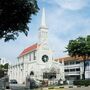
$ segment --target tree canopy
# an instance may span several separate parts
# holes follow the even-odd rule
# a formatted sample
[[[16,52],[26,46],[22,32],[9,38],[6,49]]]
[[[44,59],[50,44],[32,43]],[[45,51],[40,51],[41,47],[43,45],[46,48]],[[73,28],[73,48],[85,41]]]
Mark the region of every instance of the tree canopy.
[[[0,0],[0,39],[4,39],[5,41],[14,40],[19,36],[19,33],[23,33],[27,36],[29,28],[28,28],[27,24],[30,23],[31,23],[32,15],[36,15],[39,9],[37,3],[37,1],[35,0]]]
[[[85,68],[86,62],[85,64],[86,59],[89,59],[90,57],[90,35],[86,36],[88,37],[80,37],[74,40],[70,40],[69,43],[66,48],[68,53],[71,57],[82,57],[84,64],[83,78],[84,80],[85,78]]]
[[[3,65],[1,63],[0,66],[0,78],[6,75],[7,73],[9,64],[7,63]]]
[[[84,57],[88,57],[86,58],[90,57],[90,35],[86,36],[88,37],[80,37],[74,40],[70,40],[69,43],[66,48],[69,55],[73,57],[74,56],[76,56],[81,57],[79,56]]]

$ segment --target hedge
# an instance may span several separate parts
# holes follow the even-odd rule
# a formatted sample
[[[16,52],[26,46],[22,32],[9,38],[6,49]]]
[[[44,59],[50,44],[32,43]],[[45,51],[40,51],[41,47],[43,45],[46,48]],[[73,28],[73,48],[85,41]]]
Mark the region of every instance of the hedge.
[[[86,86],[90,85],[90,80],[77,80],[73,82],[73,84],[79,86],[77,85]]]

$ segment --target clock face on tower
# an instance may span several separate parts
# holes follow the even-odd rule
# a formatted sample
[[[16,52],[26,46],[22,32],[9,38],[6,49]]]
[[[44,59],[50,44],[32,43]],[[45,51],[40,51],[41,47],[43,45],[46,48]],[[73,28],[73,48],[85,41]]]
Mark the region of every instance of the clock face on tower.
[[[47,62],[49,58],[47,55],[43,55],[42,57],[42,61],[45,62]]]

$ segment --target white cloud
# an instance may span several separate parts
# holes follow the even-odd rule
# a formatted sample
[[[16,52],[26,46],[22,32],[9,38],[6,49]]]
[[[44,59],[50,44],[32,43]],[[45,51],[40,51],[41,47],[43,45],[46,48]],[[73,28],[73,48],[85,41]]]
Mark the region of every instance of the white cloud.
[[[63,51],[65,51],[66,43],[66,42],[56,36],[57,35],[52,34],[50,35],[49,33],[49,46],[50,48],[53,52],[53,56],[54,58],[59,57],[63,57],[67,55],[68,54]]]
[[[57,4],[61,5],[62,8],[73,10],[78,10],[84,8],[86,5],[86,1],[84,0],[60,0],[60,3]],[[55,0],[57,1],[59,0]]]
[[[36,35],[32,35],[32,33],[27,36],[29,37],[27,37],[23,35],[20,36],[20,38],[19,36],[17,40],[13,41],[6,42],[6,43],[1,40],[0,43],[0,49],[1,53],[0,51],[0,57],[3,58],[7,58],[5,59],[9,61],[13,64],[15,64],[17,62],[17,58],[22,51],[29,46],[35,43],[36,43],[37,39],[37,36]]]
[[[49,37],[50,43],[52,46],[52,48],[55,52],[55,57],[62,57],[66,55],[67,53],[62,52],[65,51],[65,47],[67,46],[69,40],[74,39],[80,36],[85,36],[89,34],[90,34],[90,29],[89,31],[90,27],[90,20],[89,18],[85,18],[80,14],[75,14],[79,12],[77,12],[73,14],[70,12],[66,13],[66,10],[65,10],[61,8],[57,8],[53,9],[53,12],[50,12],[49,9],[47,13],[46,13],[48,17],[47,18],[49,26]]]
[[[54,4],[53,3],[58,5],[65,9],[74,10],[79,10],[85,7],[86,7],[87,3],[88,5],[88,0],[53,0],[53,2],[50,0],[46,0],[46,2],[50,3]]]

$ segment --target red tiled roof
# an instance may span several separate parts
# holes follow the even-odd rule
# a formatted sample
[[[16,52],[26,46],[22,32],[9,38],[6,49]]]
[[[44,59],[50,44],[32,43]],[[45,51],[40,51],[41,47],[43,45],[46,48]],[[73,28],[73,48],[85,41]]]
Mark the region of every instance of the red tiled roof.
[[[36,44],[32,44],[34,45],[27,47],[29,48],[24,49],[19,56],[20,57],[36,49],[37,47],[37,42]]]
[[[62,58],[58,58],[54,60],[57,61],[72,61],[77,60],[78,61],[82,61],[84,59],[81,57],[66,57]],[[90,57],[88,58],[89,60],[90,58]]]

